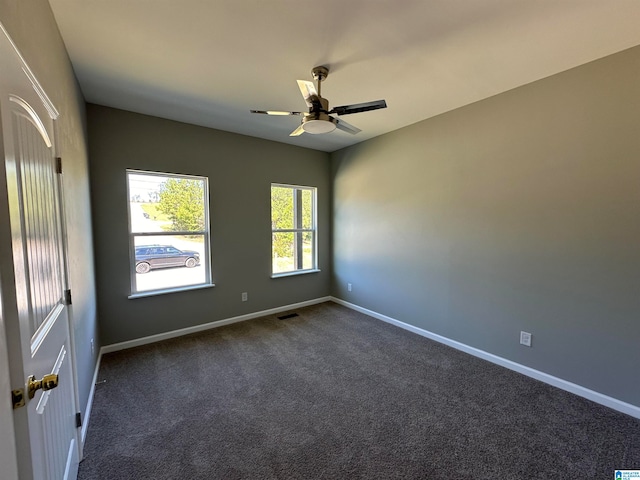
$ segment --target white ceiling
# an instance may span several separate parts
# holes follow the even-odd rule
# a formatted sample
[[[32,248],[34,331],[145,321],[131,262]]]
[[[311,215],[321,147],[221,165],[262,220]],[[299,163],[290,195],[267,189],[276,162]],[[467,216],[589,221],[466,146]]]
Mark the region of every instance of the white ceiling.
[[[640,0],[345,0],[81,0],[49,0],[86,100],[94,103],[330,152],[640,44]],[[342,117],[363,131],[355,136],[338,130],[329,134],[288,137],[299,124],[301,117],[274,117],[249,113],[249,109],[306,110],[296,79],[311,80],[311,69],[318,64],[330,66],[330,73],[321,90],[332,106],[386,99],[389,108]]]

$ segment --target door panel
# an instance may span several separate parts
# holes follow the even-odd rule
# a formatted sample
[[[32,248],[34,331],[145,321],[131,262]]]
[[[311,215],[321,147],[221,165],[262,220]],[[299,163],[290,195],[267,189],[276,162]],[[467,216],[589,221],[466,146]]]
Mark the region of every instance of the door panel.
[[[57,225],[59,213],[56,208],[57,203],[55,190],[56,180],[52,153],[30,118],[15,109],[12,114],[16,139],[19,143],[17,152],[22,203],[22,225],[25,242],[25,260],[28,267],[29,300],[31,311],[30,324],[32,338],[40,330],[46,330],[47,322],[53,320],[51,314],[60,301],[63,290],[61,258],[59,250],[60,241]]]

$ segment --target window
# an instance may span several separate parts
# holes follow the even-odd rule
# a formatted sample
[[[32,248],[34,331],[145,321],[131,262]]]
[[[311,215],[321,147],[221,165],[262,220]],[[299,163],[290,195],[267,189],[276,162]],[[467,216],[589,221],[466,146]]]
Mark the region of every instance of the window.
[[[158,293],[211,285],[209,244],[208,179],[204,177],[127,170],[127,180],[129,203],[129,229],[131,284],[132,296],[151,293]]]
[[[272,276],[276,276],[313,271],[317,271],[317,261],[316,202],[316,189],[312,187],[295,186],[278,184],[272,184],[271,189],[272,256]]]

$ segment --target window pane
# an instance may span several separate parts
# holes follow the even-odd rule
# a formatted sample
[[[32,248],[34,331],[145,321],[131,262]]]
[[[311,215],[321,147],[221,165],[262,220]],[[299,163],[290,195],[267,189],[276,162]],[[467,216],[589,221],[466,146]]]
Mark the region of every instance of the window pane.
[[[128,173],[131,231],[135,233],[150,232],[177,231],[201,232],[205,230],[205,181],[200,179],[138,173]]]
[[[271,206],[272,228],[273,230],[282,229],[291,229],[295,228],[294,223],[294,192],[293,188],[272,186],[271,193]]]
[[[135,252],[135,271],[137,292],[159,290],[184,286],[202,284],[206,282],[206,270],[203,264],[205,257],[204,235],[191,235],[187,237],[175,235],[160,235],[156,236],[134,236]]]
[[[166,226],[170,223],[169,217],[158,210],[158,207],[160,186],[164,181],[166,177],[154,175],[150,175],[133,173],[128,173],[128,179],[130,210],[131,232],[137,233],[146,232],[161,232],[167,230]]]
[[[313,192],[310,190],[304,189],[306,190],[298,190],[302,197],[302,228],[307,229],[313,228]]]
[[[273,273],[279,273],[288,272],[296,270],[295,241],[295,234],[291,232],[281,233],[275,233],[274,231],[272,241]]]
[[[314,236],[313,232],[302,232],[298,234],[301,235],[303,240],[302,242],[303,248],[303,262],[302,269],[311,269],[315,267],[314,261],[313,244],[313,240]]]

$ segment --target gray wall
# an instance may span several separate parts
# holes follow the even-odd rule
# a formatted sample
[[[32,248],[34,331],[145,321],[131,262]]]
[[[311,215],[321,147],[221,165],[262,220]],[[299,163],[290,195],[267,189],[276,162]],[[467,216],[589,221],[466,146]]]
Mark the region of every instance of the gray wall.
[[[640,384],[638,380],[640,323],[640,46],[331,154],[334,191],[334,269],[332,292],[335,296],[374,311],[625,401],[640,407]],[[519,346],[520,330],[533,333],[533,348]],[[353,292],[347,292],[347,282],[353,283]]]
[[[95,105],[88,105],[88,118],[93,212],[101,338],[106,345],[327,296],[330,292],[330,156],[325,153]],[[128,300],[130,289],[126,183],[125,172],[126,168],[206,176],[209,180],[210,200],[212,268],[215,287]],[[319,261],[321,272],[274,279],[270,278],[271,252],[270,189],[271,181],[318,187]],[[249,302],[241,302],[241,292],[248,292]]]
[[[85,105],[49,4],[46,0],[0,0],[0,19],[32,70],[60,113],[60,117],[57,123],[57,143],[59,152],[63,158],[64,170],[63,180],[65,212],[70,258],[70,282],[73,298],[72,314],[80,396],[83,418],[90,391],[99,348],[91,349],[91,340],[95,339],[98,348],[92,236],[90,209],[88,167],[85,122]]]

